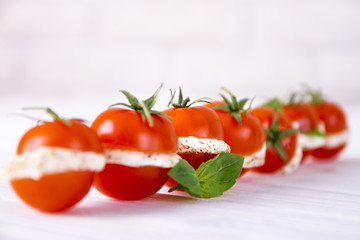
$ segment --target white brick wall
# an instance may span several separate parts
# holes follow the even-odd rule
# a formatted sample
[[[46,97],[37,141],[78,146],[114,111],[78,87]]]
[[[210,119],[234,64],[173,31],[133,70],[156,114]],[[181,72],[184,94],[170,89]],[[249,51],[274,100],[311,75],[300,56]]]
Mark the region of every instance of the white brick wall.
[[[204,96],[216,97],[220,86],[226,86],[242,96],[270,96],[284,93],[299,86],[302,81],[316,87],[321,86],[331,96],[347,104],[358,104],[360,88],[360,0],[309,0],[299,1],[277,0],[273,1],[259,0],[189,0],[179,1],[157,0],[124,0],[120,1],[78,0],[0,0],[0,95],[28,94],[77,96],[89,93],[112,93],[121,88],[137,91],[146,96],[162,82],[166,83],[165,88],[174,88],[182,84],[185,91],[195,97]],[[164,98],[169,97],[166,91]]]

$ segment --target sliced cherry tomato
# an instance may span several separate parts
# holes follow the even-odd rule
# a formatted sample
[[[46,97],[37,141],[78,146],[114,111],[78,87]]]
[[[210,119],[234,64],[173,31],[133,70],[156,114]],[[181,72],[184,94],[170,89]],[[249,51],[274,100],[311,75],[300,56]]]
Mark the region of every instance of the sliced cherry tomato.
[[[296,122],[298,124],[300,133],[305,133],[311,131],[317,130],[321,122],[314,108],[311,104],[307,103],[298,103],[300,104],[290,105],[284,105],[283,107],[283,111],[286,116],[292,121]]]
[[[99,115],[92,124],[91,128],[95,130],[105,148],[114,149],[130,150],[154,153],[164,153],[175,152],[177,149],[176,133],[174,127],[169,119],[158,115],[151,115],[155,124],[151,127],[143,120],[141,114],[135,111],[121,108],[110,108]]]
[[[175,129],[170,120],[159,113],[151,110],[156,100],[160,87],[157,92],[150,98],[146,101],[139,102],[134,96],[127,92],[122,91],[127,97],[133,110],[129,110],[120,108],[110,108],[99,115],[92,124],[92,128],[98,135],[103,145],[105,151],[111,151],[115,150],[126,151],[132,151],[142,153],[148,154],[146,155],[175,153],[178,147],[177,137]],[[104,170],[95,176],[94,185],[97,190],[106,195],[113,198],[123,200],[138,200],[153,195],[164,185],[168,178],[167,173],[171,168],[148,165],[129,166],[121,163],[108,162]],[[138,161],[138,159],[130,160],[129,161]]]
[[[174,124],[178,137],[184,137],[193,136],[199,138],[206,138],[222,140],[224,138],[222,125],[220,120],[215,111],[206,107],[202,106],[194,106],[196,107],[178,108],[172,108],[162,111],[173,118],[172,123]]]
[[[179,99],[177,104],[172,102],[174,95],[172,94],[170,103],[168,104],[173,106],[172,107],[162,112],[171,117],[177,133],[178,137],[196,137],[200,142],[202,138],[207,139],[213,139],[214,141],[223,140],[224,138],[222,125],[220,119],[214,110],[203,106],[190,106],[194,103],[189,103],[190,99],[189,98],[183,99],[181,88],[179,88]],[[196,169],[203,163],[215,157],[219,152],[209,152],[209,149],[193,149],[190,153],[186,151],[181,152],[181,149],[177,152],[180,157],[185,160],[195,169]],[[170,178],[166,184],[170,188],[176,185],[176,181]],[[198,100],[194,102],[202,102],[202,100]]]
[[[243,176],[247,171],[245,170],[254,167],[254,162],[247,162],[247,158],[261,150],[265,144],[266,136],[260,121],[248,111],[243,109],[248,99],[244,99],[237,101],[235,96],[227,90],[233,102],[223,96],[224,101],[215,101],[205,105],[214,109],[221,120],[224,131],[224,140],[230,147],[232,153],[244,156],[245,158],[244,168],[243,168],[240,176]],[[264,159],[259,159],[261,164],[264,162]],[[260,166],[257,162],[255,166]]]
[[[348,128],[346,120],[346,117],[344,112],[340,106],[336,104],[331,102],[324,101],[319,104],[313,104],[319,117],[323,122],[325,126],[325,132],[329,138],[332,134],[337,134],[347,130]],[[323,147],[316,149],[312,152],[312,156],[318,159],[333,159],[341,153],[345,147],[347,143],[343,143],[335,147]]]
[[[164,185],[168,178],[167,173],[171,168],[165,168],[153,166],[130,167],[125,165],[108,163],[103,171],[97,174],[94,181],[95,188],[104,194],[115,199],[130,200],[137,200],[145,198],[154,194]]]
[[[36,180],[29,178],[16,179],[11,181],[11,185],[19,197],[26,203],[33,207],[43,211],[50,212],[62,211],[71,207],[80,201],[88,193],[93,181],[94,173],[90,171],[69,171],[64,173],[47,174]]]
[[[230,145],[231,152],[240,155],[247,156],[252,154],[260,150],[265,142],[266,136],[262,127],[259,121],[254,115],[249,112],[241,112],[241,124],[229,113],[221,109],[214,109],[220,118],[223,126],[224,132],[224,139],[226,143]],[[225,105],[225,102],[208,104],[208,106]]]
[[[267,148],[266,153],[265,164],[262,166],[254,168],[255,171],[267,173],[275,172],[283,167],[294,157],[297,144],[297,133],[292,133],[292,134],[283,138],[277,138],[276,141],[279,141],[281,145],[280,148],[284,148],[283,149],[288,159],[285,159],[280,155],[279,150],[275,148],[273,143]],[[250,112],[259,119],[263,127],[270,130],[274,120],[275,112],[274,108],[264,107],[258,107],[251,110]],[[285,116],[282,112],[276,111],[278,116],[278,131],[275,135],[282,131],[289,131],[290,134],[293,129],[291,121]]]
[[[300,134],[305,134],[305,135],[309,133],[319,131],[320,133],[319,127],[321,124],[321,122],[314,107],[309,103],[298,103],[296,104],[284,105],[283,107],[283,111],[286,116],[292,121],[297,123],[299,127]],[[302,161],[300,162],[304,163],[306,158],[307,159],[310,155],[311,156],[313,149],[309,149],[303,148],[303,154]]]
[[[25,202],[33,207],[43,211],[52,212],[64,210],[69,208],[81,200],[88,192],[92,184],[94,175],[94,171],[80,169],[77,171],[71,170],[63,172],[46,173],[38,179],[26,178],[16,178],[11,181],[11,185],[19,197]],[[44,122],[39,125],[32,128],[21,138],[17,150],[18,155],[31,152],[41,147],[52,147],[61,148],[69,150],[92,152],[102,154],[103,152],[100,142],[95,133],[89,128],[77,120],[63,120],[56,118],[51,122]]]

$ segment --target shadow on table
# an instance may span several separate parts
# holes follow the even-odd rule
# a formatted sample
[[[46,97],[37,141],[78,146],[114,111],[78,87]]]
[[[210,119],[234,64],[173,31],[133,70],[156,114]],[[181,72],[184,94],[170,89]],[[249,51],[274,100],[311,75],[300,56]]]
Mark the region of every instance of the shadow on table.
[[[179,208],[193,204],[201,200],[193,198],[186,196],[165,194],[163,193],[158,193],[150,197],[141,200],[133,201],[127,201],[117,200],[106,197],[99,196],[97,197],[90,197],[83,202],[71,209],[67,211],[59,214],[69,216],[92,216],[96,217],[118,215],[141,215],[150,213],[155,212],[164,211],[168,211],[175,208]]]

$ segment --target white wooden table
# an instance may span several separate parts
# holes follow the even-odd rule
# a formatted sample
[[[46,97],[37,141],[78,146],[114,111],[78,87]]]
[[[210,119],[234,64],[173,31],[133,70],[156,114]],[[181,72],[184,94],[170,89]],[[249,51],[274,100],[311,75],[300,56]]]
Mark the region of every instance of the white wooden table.
[[[294,174],[287,176],[265,175],[250,173],[241,178],[235,186],[222,197],[207,200],[193,199],[181,193],[169,195],[165,187],[156,195],[140,201],[116,201],[103,196],[93,189],[80,204],[66,212],[58,214],[45,214],[28,207],[19,200],[6,182],[0,182],[0,239],[196,239],[339,239],[360,239],[360,147],[359,133],[360,111],[354,108],[350,112],[349,119],[352,132],[351,142],[338,161],[323,163],[310,163],[302,166]],[[24,101],[11,99],[7,101],[1,99],[0,142],[1,164],[12,156],[22,132],[34,123],[28,120],[8,118],[7,113],[17,111]],[[82,112],[99,110],[90,108],[81,110]],[[70,101],[67,106],[71,109]]]

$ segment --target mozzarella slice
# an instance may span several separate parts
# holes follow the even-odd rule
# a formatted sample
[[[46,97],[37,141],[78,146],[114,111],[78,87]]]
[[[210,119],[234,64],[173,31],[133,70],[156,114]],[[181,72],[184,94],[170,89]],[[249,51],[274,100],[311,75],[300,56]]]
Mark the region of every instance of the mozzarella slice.
[[[298,133],[296,143],[297,141],[295,152],[293,157],[289,160],[287,164],[277,171],[277,173],[284,174],[290,174],[294,172],[298,167],[300,164],[302,157],[302,146],[300,140],[300,133],[299,135]]]
[[[338,133],[328,134],[327,135],[325,138],[325,143],[324,147],[327,148],[335,148],[344,144],[346,144],[350,136],[348,129],[345,130]]]
[[[172,153],[149,153],[137,151],[122,150],[114,149],[105,149],[106,163],[111,163],[120,164],[133,167],[148,166],[155,166],[165,168],[170,168],[174,166],[178,162],[179,158],[178,154]]]
[[[3,178],[9,181],[15,179],[25,178],[40,179],[45,174],[59,173],[69,171],[100,171],[104,168],[105,162],[105,155],[92,152],[87,152],[71,150],[63,148],[49,147],[41,147],[33,151],[24,153],[16,157],[5,164],[1,170],[1,174]]]
[[[177,152],[178,154],[187,153],[199,153],[218,154],[223,151],[226,152],[230,152],[230,146],[226,144],[223,140],[204,138],[199,138],[191,136],[189,137],[179,137],[178,140],[179,147]]]
[[[261,149],[253,154],[248,156],[244,156],[244,163],[243,168],[251,168],[261,166],[265,163],[266,148],[266,144],[264,143]]]
[[[322,147],[325,145],[326,141],[326,137],[316,136],[311,136],[304,134],[300,134],[300,142],[304,150],[312,150],[317,148]]]

